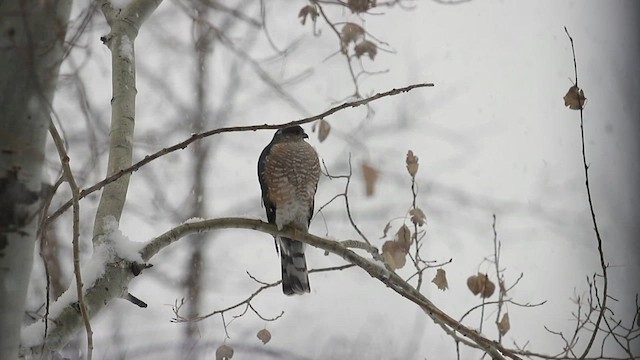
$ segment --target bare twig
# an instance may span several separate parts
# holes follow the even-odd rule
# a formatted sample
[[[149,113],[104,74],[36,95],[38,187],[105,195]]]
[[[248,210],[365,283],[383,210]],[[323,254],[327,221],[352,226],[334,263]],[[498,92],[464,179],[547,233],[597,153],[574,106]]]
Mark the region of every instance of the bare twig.
[[[599,231],[593,204],[589,182],[588,166],[586,156],[584,130],[584,125],[583,106],[581,101],[578,101],[580,116],[581,145],[582,149],[583,164],[585,179],[585,184],[590,212],[593,226],[597,242],[603,281],[603,291],[602,302],[599,303],[600,309],[598,317],[595,324],[595,328],[585,349],[580,358],[583,359],[587,356],[594,342],[599,330],[599,326],[604,316],[608,297],[608,281],[607,270],[608,266],[605,261],[602,243],[602,239]],[[574,67],[575,85],[579,90],[577,64],[575,53],[574,42],[566,27],[563,27],[570,41],[572,50]]]
[[[319,213],[336,199],[340,197],[343,197],[345,201],[345,208],[347,216],[351,225],[364,241],[367,244],[363,244],[358,242],[345,243],[344,246],[358,248],[365,250],[374,256],[374,258],[379,258],[378,249],[371,245],[372,244],[356,224],[353,218],[351,211],[348,195],[351,178],[353,174],[351,160],[351,154],[349,154],[348,162],[349,168],[349,173],[345,175],[331,175],[328,170],[323,160],[323,164],[326,174],[330,179],[345,178],[346,180],[344,192],[337,194],[319,208],[316,213]]]
[[[501,250],[501,243],[497,239],[496,221],[496,216],[497,215],[493,214],[492,228],[493,232],[494,258],[494,262],[497,280],[498,282],[498,298],[496,318],[495,323],[498,330],[498,342],[501,343],[503,334],[500,330],[500,326],[502,307],[504,303],[504,298],[506,295],[506,290],[502,274],[502,271],[499,266]]]
[[[261,319],[265,321],[275,321],[284,315],[284,310],[280,314],[270,318],[265,317],[254,308],[251,302],[256,296],[265,290],[275,287],[281,284],[281,280],[271,283],[269,283],[259,280],[254,276],[247,272],[248,276],[257,283],[262,286],[242,301],[223,309],[213,311],[207,314],[199,316],[193,316],[185,317],[180,314],[180,310],[186,303],[183,298],[178,305],[177,301],[174,303],[173,310],[175,316],[172,320],[172,322],[197,322],[219,314],[222,315],[230,311],[244,306],[244,310],[240,313],[236,315],[233,315],[233,319],[226,324],[228,325],[234,320],[246,314],[246,312],[250,309]],[[348,264],[345,265],[308,270],[309,273],[313,273],[335,271],[339,271],[356,266],[353,264]]]
[[[64,176],[66,181],[69,185],[72,193],[73,207],[73,235],[72,239],[73,255],[73,262],[77,295],[78,295],[78,301],[87,336],[87,359],[92,360],[93,342],[92,337],[93,333],[91,327],[86,304],[84,300],[83,284],[82,280],[80,264],[79,243],[79,189],[72,172],[69,163],[69,158],[66,151],[63,140],[52,122],[50,122],[50,133],[52,137],[59,155],[61,162]]]

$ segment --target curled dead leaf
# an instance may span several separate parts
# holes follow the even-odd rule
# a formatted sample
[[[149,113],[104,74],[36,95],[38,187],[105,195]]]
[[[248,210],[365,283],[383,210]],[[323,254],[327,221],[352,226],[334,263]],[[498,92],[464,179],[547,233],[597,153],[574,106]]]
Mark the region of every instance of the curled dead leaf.
[[[228,360],[232,358],[234,353],[234,352],[233,348],[225,344],[224,344],[217,348],[216,353],[216,360]]]
[[[493,295],[496,287],[494,283],[490,281],[487,275],[482,273],[478,273],[477,275],[470,276],[467,280],[467,285],[471,292],[475,295],[479,294],[483,298],[487,298]]]
[[[385,238],[387,236],[389,229],[390,231],[391,225],[391,221],[389,221],[385,226],[383,230],[383,236],[379,239]]]
[[[316,8],[312,5],[305,5],[299,12],[298,17],[301,18],[301,24],[305,26],[307,16],[309,16],[313,22],[315,22],[317,17],[318,17],[318,12]]]
[[[439,268],[438,270],[437,268],[436,274],[432,281],[438,288],[438,289],[443,290],[443,291],[448,289],[448,282],[446,277],[446,273],[444,269]]]
[[[392,270],[401,269],[406,263],[406,253],[398,243],[398,242],[389,240],[385,242],[382,247],[382,255],[385,262]]]
[[[357,44],[354,48],[355,54],[357,58],[360,58],[361,56],[366,54],[372,60],[374,60],[376,55],[377,55],[377,45],[370,41],[366,40]]]
[[[419,166],[418,161],[418,157],[414,155],[413,151],[409,150],[407,154],[406,161],[407,170],[412,178],[416,176]]]
[[[426,216],[423,211],[419,208],[415,208],[410,210],[411,219],[412,223],[419,226],[423,226],[426,222]]]
[[[266,329],[261,329],[257,334],[257,338],[263,342],[263,344],[267,344],[271,339],[271,335],[269,331]]]
[[[322,142],[326,139],[329,134],[331,127],[329,123],[326,120],[322,119],[319,122],[318,141]]]
[[[348,45],[351,43],[355,44],[364,36],[365,32],[363,28],[359,25],[355,24],[356,23],[347,22],[343,27],[341,31],[341,45],[342,51],[346,53]]]
[[[586,101],[583,90],[578,88],[575,84],[569,88],[569,89],[563,99],[566,106],[573,110],[578,110],[583,109]]]
[[[366,195],[371,197],[375,191],[375,187],[378,177],[378,170],[373,167],[367,163],[365,161],[362,165],[362,169],[365,183]]]
[[[411,231],[404,223],[399,229],[395,236],[397,236],[396,240],[398,244],[405,253],[408,253],[412,244]]]
[[[510,325],[509,314],[505,313],[500,321],[497,325],[499,331],[502,336],[504,336],[510,329]]]

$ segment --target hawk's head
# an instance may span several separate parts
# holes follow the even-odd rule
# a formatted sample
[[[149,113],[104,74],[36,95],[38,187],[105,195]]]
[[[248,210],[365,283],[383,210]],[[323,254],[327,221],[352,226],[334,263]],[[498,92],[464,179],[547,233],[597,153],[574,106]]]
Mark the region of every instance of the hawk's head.
[[[299,140],[304,139],[309,137],[305,132],[302,127],[298,126],[290,126],[292,127],[283,128],[279,129],[275,134],[273,139],[274,141]]]

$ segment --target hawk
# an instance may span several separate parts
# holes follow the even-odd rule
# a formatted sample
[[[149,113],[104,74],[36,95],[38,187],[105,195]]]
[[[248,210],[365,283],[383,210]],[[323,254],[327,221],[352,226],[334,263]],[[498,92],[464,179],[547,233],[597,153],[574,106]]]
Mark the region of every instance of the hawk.
[[[311,145],[304,140],[309,137],[300,126],[293,126],[277,130],[271,142],[263,149],[258,162],[258,177],[262,192],[262,200],[266,209],[268,222],[276,225],[279,229],[286,228],[307,232],[314,209],[314,200],[320,173],[320,167],[317,154]],[[282,280],[282,292],[287,295],[302,294],[310,292],[304,248],[305,244],[299,241],[282,237],[276,237],[276,246],[279,250],[281,258]]]

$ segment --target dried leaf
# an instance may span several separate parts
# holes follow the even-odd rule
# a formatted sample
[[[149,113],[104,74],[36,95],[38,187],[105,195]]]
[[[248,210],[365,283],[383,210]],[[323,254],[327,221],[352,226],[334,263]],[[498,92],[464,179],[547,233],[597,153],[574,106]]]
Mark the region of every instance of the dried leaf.
[[[354,13],[360,13],[365,12],[372,8],[376,6],[376,0],[348,0],[347,3],[348,8]]]
[[[405,253],[408,253],[410,249],[412,243],[411,232],[409,228],[405,225],[403,224],[399,229],[396,235],[397,239],[396,240],[398,244]]]
[[[423,226],[426,222],[426,216],[423,211],[419,208],[415,208],[410,210],[411,219],[412,223],[419,226]]]
[[[360,57],[365,54],[368,55],[371,60],[374,60],[376,55],[377,55],[377,45],[370,41],[366,40],[357,44],[354,48],[355,54],[357,58],[361,58]]]
[[[390,230],[391,226],[391,221],[389,221],[385,226],[385,228],[383,230],[383,235],[380,239],[387,237],[388,231]]]
[[[467,280],[467,285],[469,289],[473,294],[473,295],[477,295],[480,293],[481,289],[480,281],[478,277],[479,276],[474,275],[470,276]]]
[[[496,287],[494,283],[489,280],[487,275],[482,273],[478,273],[477,275],[471,276],[467,279],[467,285],[471,292],[475,295],[479,294],[483,298],[487,298],[493,295]]]
[[[501,293],[502,296],[506,296],[507,294],[506,286],[503,280],[501,278],[499,281],[499,289]]]
[[[382,247],[382,255],[384,260],[391,269],[394,270],[402,268],[406,263],[406,254],[396,241],[390,241],[385,242]]]
[[[322,119],[320,120],[319,121],[319,127],[318,138],[320,142],[322,142],[326,139],[329,134],[331,127],[329,123],[323,119]]]
[[[263,342],[263,344],[267,344],[271,339],[271,335],[269,331],[266,329],[261,329],[257,334],[257,338]]]
[[[413,150],[409,150],[407,154],[406,161],[407,170],[413,179],[416,175],[419,167],[418,162],[418,157],[416,157],[412,151]]]
[[[492,296],[495,291],[496,286],[493,282],[489,280],[487,276],[485,274],[484,278],[484,282],[483,284],[484,286],[480,295],[483,298],[488,298]]]
[[[298,15],[299,18],[301,18],[301,24],[305,26],[307,16],[310,16],[312,21],[315,22],[317,17],[318,17],[318,12],[316,8],[311,5],[307,5],[302,8],[301,9]]]
[[[441,269],[437,269],[436,274],[432,281],[438,288],[438,289],[443,290],[443,291],[448,289],[448,283],[445,270],[440,268]]]
[[[366,162],[362,164],[362,169],[365,183],[366,193],[367,196],[372,196],[375,191],[375,186],[379,175],[377,170]]]
[[[348,22],[343,26],[341,33],[341,39],[342,51],[346,53],[347,46],[352,42],[355,44],[364,36],[365,32],[363,28],[359,25],[354,23]]]
[[[510,330],[510,324],[509,317],[508,313],[505,313],[500,321],[497,326],[500,334],[503,336]]]
[[[217,348],[216,353],[216,360],[228,360],[232,358],[234,353],[234,349],[229,346],[225,344],[224,344]]]
[[[586,101],[583,90],[578,88],[576,85],[570,86],[570,88],[564,98],[565,107],[566,106],[573,110],[578,110],[583,109]]]

